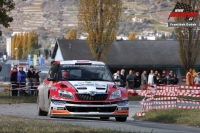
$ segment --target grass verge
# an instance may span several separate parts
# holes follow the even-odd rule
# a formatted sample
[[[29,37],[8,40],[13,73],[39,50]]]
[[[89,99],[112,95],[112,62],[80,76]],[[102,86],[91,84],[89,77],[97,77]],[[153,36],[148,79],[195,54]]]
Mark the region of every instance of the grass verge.
[[[200,110],[198,109],[165,109],[161,109],[159,110],[151,110],[146,113],[144,117],[133,116],[133,118],[137,120],[141,120],[157,122],[167,123],[174,124],[179,124],[191,126],[200,127]]]
[[[0,115],[0,122],[1,120],[0,128],[1,132],[10,132],[8,133],[17,132],[36,133],[49,133],[47,132],[53,133],[51,132],[58,133],[62,132],[69,133],[130,133],[132,132],[121,131],[96,128],[85,127],[83,126],[66,124],[58,123],[47,121],[29,120],[21,118],[6,116],[4,116]]]
[[[10,104],[25,103],[36,103],[37,101],[37,96],[1,96],[0,99],[0,104]]]

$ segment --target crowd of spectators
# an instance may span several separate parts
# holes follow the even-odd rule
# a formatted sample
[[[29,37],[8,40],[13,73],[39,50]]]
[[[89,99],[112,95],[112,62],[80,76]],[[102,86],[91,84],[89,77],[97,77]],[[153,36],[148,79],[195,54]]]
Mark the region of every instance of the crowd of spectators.
[[[40,71],[32,66],[31,65],[27,73],[24,71],[22,66],[19,66],[19,68],[16,64],[10,72],[10,81],[12,85],[12,96],[18,96],[19,93],[19,96],[33,96],[35,91],[35,95],[37,95],[37,87],[39,84],[39,75]],[[27,90],[29,91],[26,91]]]
[[[116,84],[120,85],[122,87],[127,87],[131,89],[135,89],[138,90],[142,88],[140,87],[144,87],[148,85],[175,85],[179,83],[179,82],[178,78],[176,74],[174,74],[172,70],[168,73],[164,70],[160,73],[157,71],[154,72],[152,69],[148,75],[147,76],[147,72],[145,69],[141,75],[139,72],[132,71],[134,70],[129,70],[129,73],[126,77],[125,75],[125,71],[123,68],[121,71],[117,71],[117,72],[113,74],[113,78],[115,79],[119,79],[121,81]]]

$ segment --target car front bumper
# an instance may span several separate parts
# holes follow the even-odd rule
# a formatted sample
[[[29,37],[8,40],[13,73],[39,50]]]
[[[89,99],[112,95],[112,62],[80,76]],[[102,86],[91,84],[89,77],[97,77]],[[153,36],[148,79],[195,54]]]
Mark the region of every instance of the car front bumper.
[[[72,117],[76,116],[95,117],[128,117],[129,113],[129,102],[127,101],[120,101],[111,103],[101,102],[93,102],[75,103],[77,102],[70,103],[66,101],[52,101],[51,104],[51,116],[54,117],[68,117],[72,116]]]

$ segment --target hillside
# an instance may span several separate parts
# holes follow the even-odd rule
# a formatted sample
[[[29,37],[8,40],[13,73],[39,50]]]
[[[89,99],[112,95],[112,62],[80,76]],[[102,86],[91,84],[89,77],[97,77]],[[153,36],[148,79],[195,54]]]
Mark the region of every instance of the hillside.
[[[16,3],[16,8],[11,12],[11,16],[13,16],[15,20],[11,23],[11,27],[9,29],[4,29],[4,35],[9,36],[10,33],[15,32],[24,32],[34,30],[39,33],[40,37],[40,43],[44,45],[50,37],[58,37],[65,36],[71,28],[77,28],[77,22],[78,6],[79,0],[27,0],[23,2],[20,0],[14,0]],[[170,13],[173,7],[172,1],[168,0],[123,0],[123,10],[122,17],[120,23],[119,34],[129,35],[128,34],[133,31],[138,33],[144,30],[160,30],[172,32],[173,28],[166,27],[167,20]],[[143,23],[137,23],[132,21],[134,17],[143,21]]]

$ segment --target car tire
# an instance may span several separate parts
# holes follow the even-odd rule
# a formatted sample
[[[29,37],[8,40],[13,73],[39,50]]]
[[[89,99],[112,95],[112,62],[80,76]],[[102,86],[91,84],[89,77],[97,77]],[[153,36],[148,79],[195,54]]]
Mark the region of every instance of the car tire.
[[[37,104],[37,111],[39,116],[47,116],[48,113],[46,112],[41,110],[39,106],[39,99],[38,97]]]
[[[53,118],[51,114],[51,108],[50,103],[51,105],[51,100],[49,100],[49,102],[48,113],[47,113],[49,118]]]
[[[127,119],[127,117],[115,117],[116,121],[123,122],[125,122]]]
[[[107,120],[111,117],[101,117],[99,118],[103,120]]]

